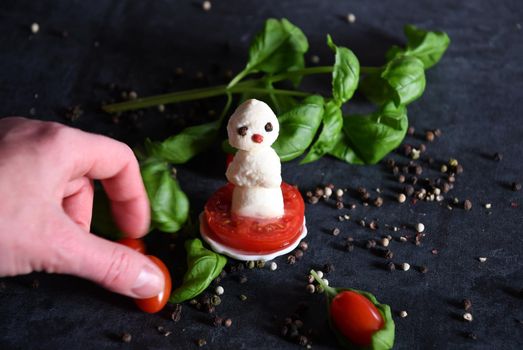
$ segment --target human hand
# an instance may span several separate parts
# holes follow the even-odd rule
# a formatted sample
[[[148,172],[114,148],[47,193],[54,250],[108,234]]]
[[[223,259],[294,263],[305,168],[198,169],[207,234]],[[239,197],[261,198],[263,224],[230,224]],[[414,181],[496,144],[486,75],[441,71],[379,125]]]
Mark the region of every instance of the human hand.
[[[38,271],[76,275],[98,283],[112,291],[136,298],[145,298],[157,295],[163,288],[164,281],[161,271],[145,256],[119,244],[105,240],[90,233],[93,198],[93,179],[100,179],[110,201],[113,216],[120,229],[133,239],[143,236],[148,229],[150,216],[148,200],[140,174],[138,164],[130,148],[122,143],[100,135],[91,134],[56,123],[37,121],[20,118],[0,118],[0,261],[0,276],[10,276]]]

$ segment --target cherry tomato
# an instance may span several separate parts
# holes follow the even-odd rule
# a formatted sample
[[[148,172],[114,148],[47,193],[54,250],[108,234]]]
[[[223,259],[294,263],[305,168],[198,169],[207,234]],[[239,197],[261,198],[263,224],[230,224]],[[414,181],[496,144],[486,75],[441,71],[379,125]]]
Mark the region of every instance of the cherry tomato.
[[[154,256],[148,255],[148,256],[160,269],[163,273],[165,277],[165,284],[164,289],[161,293],[156,296],[150,298],[144,299],[135,299],[136,305],[143,311],[149,313],[155,313],[161,310],[166,304],[170,296],[171,290],[171,279],[170,274],[167,268],[163,262],[159,259]]]
[[[146,249],[145,245],[141,239],[124,238],[119,240],[118,239],[118,243],[122,244],[140,253],[144,254],[146,253]]]
[[[278,250],[296,241],[301,235],[304,217],[304,202],[297,188],[283,182],[281,186],[284,200],[284,216],[277,219],[260,219],[231,215],[230,210],[234,185],[229,184],[216,191],[205,205],[205,219],[210,231],[209,236],[215,240],[233,248],[245,251],[263,253],[269,253]]]
[[[371,301],[362,295],[352,291],[343,291],[335,296],[331,302],[330,313],[335,326],[345,337],[353,343],[359,346],[367,346],[370,344],[372,335],[384,326],[384,321],[381,314]]]

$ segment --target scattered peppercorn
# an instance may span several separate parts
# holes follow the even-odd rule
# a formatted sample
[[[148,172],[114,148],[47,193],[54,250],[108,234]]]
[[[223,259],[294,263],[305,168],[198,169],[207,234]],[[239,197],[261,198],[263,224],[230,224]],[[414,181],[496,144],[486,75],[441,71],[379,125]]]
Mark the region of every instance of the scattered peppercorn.
[[[333,264],[331,263],[326,263],[325,265],[324,263],[323,269],[326,273],[330,273],[335,271],[335,268]]]
[[[287,263],[291,265],[294,265],[296,262],[296,257],[293,255],[289,255],[287,258]]]
[[[354,23],[356,21],[356,17],[353,13],[349,13],[346,18],[348,23]]]
[[[336,208],[339,209],[343,209],[344,207],[344,205],[342,201],[337,201],[336,204]]]
[[[468,338],[473,340],[477,340],[477,335],[475,333],[469,332],[468,331],[467,336]]]
[[[335,227],[332,231],[332,235],[334,236],[338,236],[340,233],[340,229],[336,227],[336,229]]]
[[[374,220],[372,220],[369,224],[369,228],[372,230],[376,230],[378,227],[378,223]]]
[[[306,286],[306,290],[307,292],[312,294],[315,293],[316,289],[314,285],[313,284],[309,284]]]
[[[503,154],[496,152],[495,154],[494,152],[493,158],[494,160],[499,162],[500,161],[503,159]]]
[[[428,272],[428,268],[424,265],[421,265],[423,266],[420,266],[419,271],[424,274]]]
[[[244,275],[240,275],[238,278],[238,282],[241,284],[243,284],[247,282],[248,280],[248,278]]]
[[[380,240],[380,244],[384,247],[388,247],[390,243],[390,240],[387,238],[385,237]]]
[[[404,193],[408,196],[412,196],[414,194],[414,190],[415,191],[413,186],[411,185],[406,185],[404,189]]]
[[[479,257],[478,260],[483,263],[487,261],[487,257]]]
[[[398,193],[397,199],[399,203],[404,203],[406,200],[406,195],[404,193],[400,193],[399,195]]]
[[[392,272],[393,271],[397,268],[396,267],[394,263],[392,262],[388,262],[387,265],[386,264],[388,270]]]
[[[377,197],[374,202],[374,205],[377,207],[381,207],[383,204],[383,198],[381,197]]]
[[[296,260],[300,260],[303,256],[304,254],[302,250],[301,249],[297,249],[294,251],[294,255],[296,259]]]
[[[30,27],[32,34],[36,34],[38,33],[40,28],[38,23],[34,22],[35,23],[32,23]]]
[[[273,271],[275,271],[277,268],[278,267],[276,262],[271,262],[270,266],[270,270]]]
[[[220,316],[215,316],[213,319],[213,325],[216,327],[221,326],[223,323],[223,318],[219,317]]]
[[[415,227],[416,231],[420,233],[424,231],[425,229],[425,227],[423,223],[417,223]]]
[[[198,347],[202,347],[206,345],[207,343],[207,341],[205,339],[201,338],[202,339],[198,339],[197,342]]]
[[[410,268],[410,264],[406,263],[402,263],[401,265],[401,269],[404,271],[408,271]]]
[[[473,317],[471,313],[467,312],[463,314],[463,319],[468,322],[469,322],[473,321]]]
[[[515,191],[520,191],[522,188],[522,184],[518,182],[513,182],[511,186],[512,187],[512,191],[517,192]]]
[[[126,332],[127,333],[123,333],[121,337],[121,341],[125,343],[130,343],[132,339],[132,335],[131,334]]]
[[[173,312],[171,314],[171,319],[175,322],[176,322],[180,321],[181,317],[182,305],[180,304],[175,304]]]
[[[399,312],[399,314],[401,318],[406,318],[408,315],[407,311],[403,310]]]
[[[224,288],[221,286],[217,286],[215,289],[215,291],[216,295],[220,295],[224,294]]]
[[[472,209],[472,203],[469,199],[465,200],[463,206],[466,211],[468,211]]]
[[[227,328],[231,327],[232,325],[232,319],[228,318],[223,321],[223,325]]]
[[[469,311],[472,307],[472,302],[468,299],[463,299],[462,303],[463,305],[463,307],[465,311]]]

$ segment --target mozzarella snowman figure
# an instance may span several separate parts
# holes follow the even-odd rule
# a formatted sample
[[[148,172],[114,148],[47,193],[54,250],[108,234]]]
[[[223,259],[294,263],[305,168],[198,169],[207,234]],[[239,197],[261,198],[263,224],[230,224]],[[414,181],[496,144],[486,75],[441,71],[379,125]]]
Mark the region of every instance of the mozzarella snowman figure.
[[[235,185],[232,198],[231,213],[235,215],[259,218],[278,218],[284,215],[284,204],[281,187],[282,180],[281,175],[281,165],[279,157],[271,146],[277,139],[279,132],[279,125],[277,117],[266,103],[254,99],[250,99],[241,104],[233,114],[229,120],[227,127],[228,138],[230,145],[238,150],[226,172],[227,180]]]

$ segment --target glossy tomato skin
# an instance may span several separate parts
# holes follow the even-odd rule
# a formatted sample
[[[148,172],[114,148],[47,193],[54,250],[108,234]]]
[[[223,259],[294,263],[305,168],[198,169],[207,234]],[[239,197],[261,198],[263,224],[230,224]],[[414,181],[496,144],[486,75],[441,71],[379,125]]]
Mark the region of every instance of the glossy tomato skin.
[[[141,239],[124,238],[119,240],[118,239],[118,243],[122,244],[140,253],[144,254],[146,253],[146,249],[145,245]]]
[[[159,259],[154,256],[148,255],[148,256],[161,270],[165,277],[165,284],[164,289],[161,293],[156,296],[150,298],[142,299],[135,299],[136,305],[143,311],[149,313],[155,313],[160,311],[166,304],[170,296],[171,290],[171,279],[170,274],[167,268],[163,262]]]
[[[383,327],[384,323],[383,317],[379,311],[369,299],[358,293],[353,291],[343,291],[335,296],[331,302],[330,313],[336,329],[344,335],[351,342],[359,346],[368,346],[374,333]]]
[[[298,189],[283,182],[281,186],[284,203],[284,214],[282,218],[268,219],[260,219],[235,215],[231,213],[232,197],[234,186],[230,183],[215,192],[207,202],[204,211],[204,219],[209,228],[209,235],[212,239],[236,250],[260,253],[267,253],[278,251],[294,242],[300,237],[303,228],[305,207],[303,199]]]

